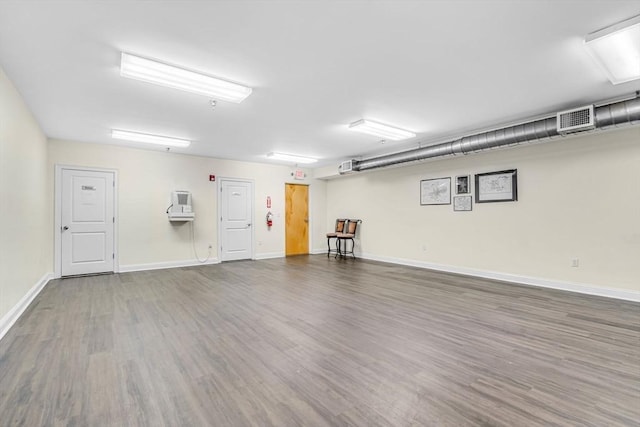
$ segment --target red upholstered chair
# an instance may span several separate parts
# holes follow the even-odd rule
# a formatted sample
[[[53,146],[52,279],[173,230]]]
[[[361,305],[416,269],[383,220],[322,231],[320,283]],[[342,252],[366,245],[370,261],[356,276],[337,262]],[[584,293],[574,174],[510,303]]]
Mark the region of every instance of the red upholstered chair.
[[[336,219],[335,228],[334,232],[330,232],[326,234],[327,238],[328,252],[327,256],[329,257],[329,254],[333,252],[338,253],[337,238],[338,233],[341,233],[345,231],[345,225],[348,219]],[[336,238],[336,245],[335,249],[331,249],[331,240]]]
[[[337,233],[337,251],[336,256],[346,257],[347,254],[351,254],[355,258],[354,250],[355,244],[355,240],[354,240],[356,233],[358,224],[362,222],[361,220],[357,219],[348,219],[345,226],[344,231]],[[351,250],[347,250],[347,246],[346,242],[350,240],[351,242]]]

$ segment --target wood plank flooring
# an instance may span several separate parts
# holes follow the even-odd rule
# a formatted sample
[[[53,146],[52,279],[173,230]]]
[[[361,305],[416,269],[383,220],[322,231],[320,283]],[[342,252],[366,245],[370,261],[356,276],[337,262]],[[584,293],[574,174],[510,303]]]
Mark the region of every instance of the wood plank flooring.
[[[0,343],[0,426],[640,426],[640,304],[497,282],[362,260],[337,260],[319,255],[260,261],[231,262],[218,265],[57,280],[50,283]]]

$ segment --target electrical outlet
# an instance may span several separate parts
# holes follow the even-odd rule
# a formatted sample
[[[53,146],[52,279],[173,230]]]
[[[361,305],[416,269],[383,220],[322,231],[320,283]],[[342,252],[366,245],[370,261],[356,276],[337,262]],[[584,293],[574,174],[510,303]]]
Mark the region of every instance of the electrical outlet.
[[[208,249],[212,249],[212,244],[209,244],[208,247]]]
[[[577,267],[575,268],[579,267],[579,258],[573,258],[571,261],[571,267]]]

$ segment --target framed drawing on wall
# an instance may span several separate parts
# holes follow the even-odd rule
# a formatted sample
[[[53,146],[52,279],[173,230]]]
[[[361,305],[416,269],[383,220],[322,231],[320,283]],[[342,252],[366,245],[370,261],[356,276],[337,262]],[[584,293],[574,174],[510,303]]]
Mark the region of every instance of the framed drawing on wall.
[[[457,176],[456,179],[456,194],[466,194],[470,193],[470,178],[469,174],[464,176]]]
[[[420,205],[444,205],[451,204],[451,178],[447,177],[448,178],[442,178],[421,180],[420,187]]]
[[[466,196],[457,196],[453,197],[453,205],[454,211],[471,211],[472,209],[472,197],[473,196],[470,195]]]
[[[476,203],[483,203],[509,201],[517,201],[517,169],[478,174],[475,175],[475,187]]]

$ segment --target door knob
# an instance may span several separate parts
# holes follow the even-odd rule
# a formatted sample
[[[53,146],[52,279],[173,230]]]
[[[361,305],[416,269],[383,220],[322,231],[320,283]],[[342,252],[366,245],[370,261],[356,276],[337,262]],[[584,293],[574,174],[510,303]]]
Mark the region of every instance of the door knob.
[[[68,226],[64,226],[63,228],[62,226],[62,230],[65,231],[69,229],[69,227]]]
[[[247,225],[248,227],[252,227],[250,226],[253,224],[249,223]]]

